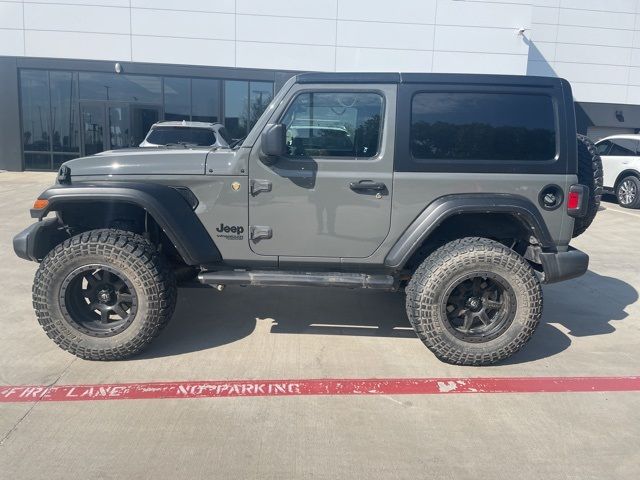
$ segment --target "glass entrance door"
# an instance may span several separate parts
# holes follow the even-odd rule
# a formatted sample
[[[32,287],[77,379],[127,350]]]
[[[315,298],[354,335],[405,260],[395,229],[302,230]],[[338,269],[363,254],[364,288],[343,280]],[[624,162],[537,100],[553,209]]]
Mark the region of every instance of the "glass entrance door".
[[[131,113],[131,134],[132,146],[139,146],[146,136],[152,125],[160,120],[160,107],[154,106],[129,104],[129,106]]]
[[[83,102],[81,105],[83,145],[83,155],[91,155],[106,150],[136,147],[141,143],[152,125],[160,120],[160,106],[107,102]]]
[[[129,105],[110,105],[107,107],[108,111],[109,133],[109,150],[127,148],[132,146],[130,118],[129,109]]]
[[[83,156],[91,155],[106,150],[105,137],[105,126],[106,122],[104,105],[100,103],[85,103],[81,105],[81,122],[82,142]]]

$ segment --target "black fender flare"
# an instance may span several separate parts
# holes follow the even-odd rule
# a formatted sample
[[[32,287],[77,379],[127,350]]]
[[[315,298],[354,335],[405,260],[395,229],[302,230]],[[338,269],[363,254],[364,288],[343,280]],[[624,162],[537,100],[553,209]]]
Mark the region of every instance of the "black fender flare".
[[[59,210],[63,205],[71,203],[93,201],[108,203],[128,203],[142,208],[150,214],[174,245],[187,265],[200,265],[222,261],[222,257],[216,245],[190,205],[177,189],[161,184],[141,182],[97,182],[77,183],[69,185],[58,184],[44,191],[38,198],[49,201],[44,209],[31,209],[32,218],[42,219],[50,211]]]
[[[397,269],[402,268],[427,237],[445,220],[454,215],[465,213],[505,213],[512,214],[523,223],[536,238],[543,248],[555,251],[555,246],[544,221],[537,207],[528,199],[519,195],[507,194],[458,194],[439,197],[426,207],[401,235],[387,255],[384,262],[386,267]]]

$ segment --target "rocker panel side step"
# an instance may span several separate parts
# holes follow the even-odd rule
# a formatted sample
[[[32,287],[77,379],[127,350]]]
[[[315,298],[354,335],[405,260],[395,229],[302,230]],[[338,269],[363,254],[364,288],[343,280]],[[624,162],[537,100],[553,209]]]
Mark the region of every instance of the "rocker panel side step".
[[[203,272],[198,275],[198,279],[201,283],[218,287],[232,284],[250,286],[312,286],[333,287],[374,289],[392,291],[397,289],[396,279],[390,275],[372,275],[361,273],[327,272],[300,272],[278,271],[218,271],[214,272]]]

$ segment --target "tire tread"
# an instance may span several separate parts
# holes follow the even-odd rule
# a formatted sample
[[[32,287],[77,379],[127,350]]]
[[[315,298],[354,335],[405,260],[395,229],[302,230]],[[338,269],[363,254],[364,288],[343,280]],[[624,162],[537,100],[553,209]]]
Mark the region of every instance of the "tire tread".
[[[450,364],[476,366],[493,364],[509,357],[518,351],[528,342],[538,325],[542,314],[542,292],[539,280],[527,262],[514,251],[497,242],[481,237],[466,237],[447,243],[430,255],[415,271],[406,289],[406,308],[408,317],[418,336],[429,349],[441,360]],[[519,283],[516,287],[527,292],[527,305],[518,306],[528,310],[527,319],[523,327],[510,343],[497,350],[477,344],[473,348],[461,349],[449,341],[443,331],[444,327],[437,319],[440,304],[436,302],[435,295],[440,279],[452,269],[461,264],[471,265],[478,262],[489,263],[506,268],[513,272]]]
[[[54,248],[41,263],[35,275],[32,291],[33,305],[38,321],[48,336],[61,348],[81,358],[91,360],[117,360],[130,357],[142,351],[160,332],[167,324],[174,311],[177,295],[176,283],[171,269],[152,243],[139,234],[117,229],[101,229],[84,232],[68,239]],[[135,286],[142,289],[147,296],[149,308],[146,316],[142,319],[143,325],[138,335],[123,344],[114,335],[112,346],[98,349],[84,347],[72,327],[64,325],[51,316],[47,296],[52,287],[53,274],[68,261],[82,255],[101,255],[107,259],[119,259],[128,263],[143,278],[143,284]]]
[[[600,206],[601,198],[603,190],[603,170],[601,157],[598,154],[595,146],[588,137],[578,134],[577,139],[578,169],[578,179],[579,183],[588,187],[589,191],[588,205],[586,214],[582,217],[574,219],[574,223],[573,238],[577,237],[586,231],[594,220]]]

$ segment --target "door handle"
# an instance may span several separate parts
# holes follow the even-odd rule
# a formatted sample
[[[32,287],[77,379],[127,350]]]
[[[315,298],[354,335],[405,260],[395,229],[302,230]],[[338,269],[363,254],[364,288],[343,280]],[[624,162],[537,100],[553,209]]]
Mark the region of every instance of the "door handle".
[[[253,242],[256,243],[263,239],[271,239],[273,234],[272,232],[272,228],[268,226],[250,226],[250,237]]]
[[[271,192],[272,188],[272,184],[269,180],[253,179],[250,182],[250,192],[252,196],[255,196],[262,192]]]
[[[351,190],[358,193],[363,192],[383,192],[387,189],[386,185],[382,182],[374,182],[370,180],[361,180],[357,182],[350,182],[349,186]]]

